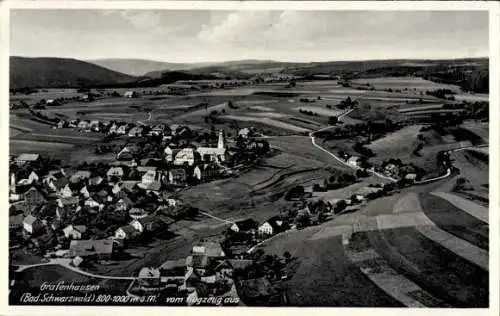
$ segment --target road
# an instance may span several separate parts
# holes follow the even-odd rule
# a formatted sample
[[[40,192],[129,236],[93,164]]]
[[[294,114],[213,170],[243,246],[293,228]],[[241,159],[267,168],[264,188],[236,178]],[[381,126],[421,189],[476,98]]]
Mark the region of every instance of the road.
[[[16,272],[20,272],[24,270],[41,266],[52,265],[58,265],[71,270],[75,272],[89,277],[102,279],[123,280],[135,280],[135,277],[124,277],[114,276],[100,275],[87,272],[80,269],[70,264],[71,260],[69,259],[50,259],[50,262],[28,265],[20,265]]]

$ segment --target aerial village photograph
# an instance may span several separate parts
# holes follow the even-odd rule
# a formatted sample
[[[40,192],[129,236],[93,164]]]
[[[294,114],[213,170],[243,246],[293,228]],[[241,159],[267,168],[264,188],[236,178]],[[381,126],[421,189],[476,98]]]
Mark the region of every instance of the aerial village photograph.
[[[8,236],[9,305],[68,306],[206,306],[488,308],[489,298],[489,11],[403,11],[197,10],[81,9],[10,9],[9,100]]]

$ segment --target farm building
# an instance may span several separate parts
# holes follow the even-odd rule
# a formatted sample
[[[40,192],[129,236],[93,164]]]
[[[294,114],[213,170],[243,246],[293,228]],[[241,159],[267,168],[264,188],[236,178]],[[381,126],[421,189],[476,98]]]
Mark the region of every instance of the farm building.
[[[276,234],[284,231],[289,228],[288,227],[287,223],[286,223],[280,218],[276,216],[269,219],[261,225],[258,228],[258,233],[261,235],[266,235],[268,236]]]
[[[17,214],[19,215],[9,216],[9,229],[11,230],[15,229],[19,229],[23,227],[24,223],[24,218],[23,214]]]
[[[200,244],[193,247],[191,252],[195,255],[204,255],[213,258],[221,258],[225,257],[225,254],[220,244],[219,243],[211,242],[205,242]]]
[[[108,178],[108,181],[110,181],[112,177],[116,177],[119,179],[121,179],[123,177],[124,173],[123,168],[119,167],[111,167],[107,172],[106,174]]]
[[[137,93],[134,91],[127,91],[124,93],[124,97],[129,98],[133,98],[137,97]]]
[[[133,154],[129,148],[128,147],[124,147],[117,155],[117,160],[125,160],[129,161],[133,159]]]
[[[258,223],[254,220],[249,218],[249,219],[242,220],[234,223],[230,228],[232,231],[237,232],[248,232],[257,229],[258,225]]]
[[[40,156],[39,154],[21,154],[15,159],[16,163],[28,163],[35,162],[39,161],[41,157]]]
[[[176,184],[183,183],[186,181],[187,177],[186,171],[184,169],[178,168],[176,169],[171,169],[168,174],[169,182],[172,183]]]
[[[350,157],[347,161],[348,164],[352,166],[357,167],[359,163],[359,157],[355,156],[351,156],[353,157]]]
[[[23,226],[24,230],[30,234],[34,234],[40,231],[43,227],[43,225],[41,221],[37,218],[33,216],[29,215],[23,219]]]
[[[75,240],[71,241],[69,249],[72,257],[78,256],[83,258],[86,257],[95,257],[101,259],[110,259],[112,255],[113,251],[113,241],[109,239],[103,240]]]
[[[145,267],[140,270],[138,277],[138,282],[141,287],[157,287],[160,285],[161,279],[160,270],[155,268],[151,268]]]
[[[115,235],[114,235],[116,239],[124,240],[125,239],[133,239],[138,233],[134,226],[130,225],[126,225],[119,228],[115,231]]]
[[[146,216],[146,217],[134,220],[130,223],[135,229],[141,233],[147,231],[151,232],[159,228],[160,224],[158,220],[155,217],[151,216]]]

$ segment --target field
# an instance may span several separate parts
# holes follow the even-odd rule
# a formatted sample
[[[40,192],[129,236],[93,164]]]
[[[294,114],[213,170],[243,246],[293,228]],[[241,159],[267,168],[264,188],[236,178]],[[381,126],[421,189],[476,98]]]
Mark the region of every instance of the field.
[[[358,138],[326,141],[315,139],[326,151],[313,145],[307,133],[328,127],[328,116],[339,116],[343,111],[335,106],[348,97],[359,102],[359,107],[341,120],[346,124],[389,119],[397,121],[410,115],[443,111],[441,101],[420,92],[449,87],[416,78],[374,78],[355,80],[357,84],[372,83],[377,90],[372,91],[341,87],[336,81],[298,81],[296,87],[287,88],[288,83],[258,84],[252,86],[191,93],[186,96],[143,96],[133,99],[107,98],[88,103],[76,102],[46,109],[44,113],[72,118],[186,125],[201,132],[209,131],[211,127],[235,133],[241,127],[257,127],[273,149],[273,154],[243,169],[235,170],[235,176],[180,189],[178,195],[186,204],[199,208],[203,213],[191,220],[181,220],[170,226],[171,238],[157,238],[149,244],[128,249],[132,259],[122,261],[113,266],[96,266],[97,272],[112,275],[132,275],[145,266],[156,266],[168,259],[184,258],[195,243],[205,238],[220,238],[230,222],[250,218],[262,222],[291,208],[294,202],[283,200],[284,194],[294,186],[301,185],[307,188],[340,172],[353,174],[354,170],[332,157],[340,150],[359,156],[352,148]],[[437,182],[395,190],[394,195],[359,204],[359,209],[336,216],[326,223],[296,231],[289,231],[261,245],[265,252],[281,256],[288,250],[297,258],[297,269],[286,282],[286,295],[291,305],[308,306],[343,306],[376,307],[426,306],[483,307],[487,305],[488,270],[483,268],[488,245],[488,224],[483,221],[485,209],[463,193],[453,193],[459,198],[446,196],[456,179],[451,177]],[[74,165],[83,161],[109,163],[115,159],[112,154],[99,156],[93,153],[95,146],[102,143],[103,135],[67,129],[53,129],[48,125],[32,119],[26,110],[12,110],[10,117],[10,152],[15,155],[24,152],[40,153],[60,158]],[[410,125],[366,145],[377,155],[368,161],[377,164],[391,158],[400,158],[405,164],[412,163],[427,170],[427,178],[441,175],[444,171],[436,164],[439,151],[456,149],[467,144],[456,141],[451,134],[441,135],[433,130],[421,132],[422,125]],[[472,185],[477,196],[488,197],[488,164],[485,146],[451,153],[453,164]],[[348,187],[326,192],[314,192],[313,199],[331,200],[348,198],[370,184],[387,183],[379,177],[369,176]],[[37,286],[42,274],[56,280],[69,278],[86,282],[98,281],[83,278],[65,270],[42,267],[27,271],[23,283],[31,287]],[[466,121],[462,127],[471,131],[487,142],[489,133],[487,124]],[[23,97],[28,103],[60,93],[69,97],[76,92],[71,90],[60,91],[50,90]],[[424,146],[417,156],[413,152],[419,142],[417,135],[422,133]],[[427,105],[415,102],[421,98],[427,101]],[[298,110],[310,111],[318,114],[309,115]],[[379,91],[390,88],[401,92]],[[314,100],[306,104],[302,98]],[[440,188],[446,182],[448,190]]]
[[[382,90],[388,89],[397,90],[395,89],[404,90],[408,90],[416,94],[422,91],[431,91],[439,89],[449,89],[456,92],[460,92],[460,88],[458,86],[445,84],[440,84],[420,78],[416,77],[380,77],[378,78],[365,78],[357,79],[353,80],[353,83],[364,85],[369,84],[375,88]]]
[[[333,306],[360,306],[360,301],[365,307],[375,303],[379,306],[448,307],[474,306],[479,307],[488,305],[488,272],[471,262],[474,253],[488,248],[488,226],[461,209],[455,207],[444,200],[428,193],[439,188],[442,182],[408,189],[398,194],[370,202],[357,213],[342,215],[327,223],[274,238],[261,247],[267,252],[279,255],[283,251],[290,251],[299,263],[299,267],[286,286],[292,305],[309,306],[326,302]],[[447,234],[456,240],[452,245],[438,237]],[[430,220],[426,225],[418,226],[419,218],[425,219],[425,214]],[[365,289],[362,296],[354,293],[361,285]],[[337,275],[348,276],[338,280]],[[457,248],[459,244],[470,245]]]

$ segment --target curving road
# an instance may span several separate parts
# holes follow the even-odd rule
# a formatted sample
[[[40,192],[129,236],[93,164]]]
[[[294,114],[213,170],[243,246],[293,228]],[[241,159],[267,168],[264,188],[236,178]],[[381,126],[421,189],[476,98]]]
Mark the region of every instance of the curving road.
[[[20,265],[16,272],[20,272],[28,269],[40,266],[53,265],[58,265],[71,270],[75,272],[89,277],[102,279],[125,280],[135,280],[137,277],[127,277],[111,276],[95,274],[84,271],[70,264],[71,260],[69,259],[50,259],[50,262],[28,265]]]

